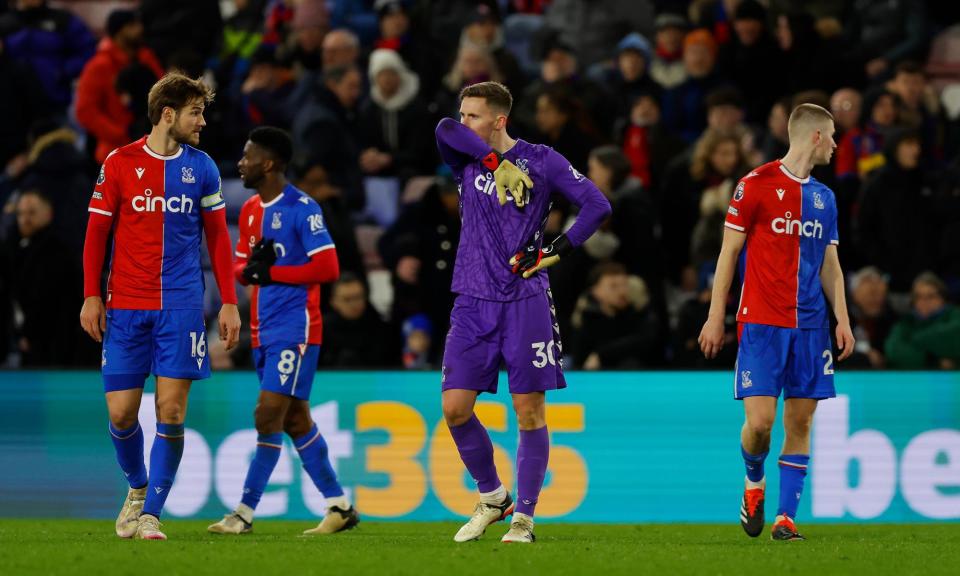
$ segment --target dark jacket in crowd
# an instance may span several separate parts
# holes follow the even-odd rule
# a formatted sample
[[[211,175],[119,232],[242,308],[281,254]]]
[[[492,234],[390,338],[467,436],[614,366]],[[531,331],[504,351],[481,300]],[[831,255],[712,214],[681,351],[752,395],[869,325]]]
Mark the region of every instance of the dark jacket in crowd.
[[[387,324],[382,320],[374,309],[368,304],[362,317],[356,320],[346,320],[333,309],[323,316],[323,343],[320,356],[319,365],[334,368],[373,368],[399,365],[399,350],[394,351]]]
[[[80,74],[85,63],[94,53],[96,41],[88,27],[70,12],[45,6],[23,10],[16,10],[0,16],[0,40],[3,44],[2,50],[13,59],[29,65],[42,85],[48,101],[62,112],[69,106],[73,95],[73,82]]]

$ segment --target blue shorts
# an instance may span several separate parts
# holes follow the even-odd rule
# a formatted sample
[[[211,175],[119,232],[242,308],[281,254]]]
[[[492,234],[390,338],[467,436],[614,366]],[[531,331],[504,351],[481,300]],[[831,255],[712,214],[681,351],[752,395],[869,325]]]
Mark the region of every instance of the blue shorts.
[[[286,346],[277,344],[276,345],[262,346],[253,349],[254,363],[261,385],[261,390],[305,400],[309,398],[319,358],[320,345],[291,344]]]
[[[102,351],[102,370],[105,392],[144,387],[145,378],[150,374],[170,378],[196,380],[208,378],[211,372],[209,360],[207,356],[204,318],[201,310],[147,310],[109,309],[106,313],[106,328]]]
[[[752,396],[766,396],[779,397],[782,390],[784,399],[797,398],[820,399],[835,397],[832,345],[828,329],[799,329],[747,323],[742,323],[738,325],[739,335],[739,348],[735,371],[735,399],[741,399]]]
[[[442,389],[464,389],[496,393],[501,362],[506,365],[510,394],[521,394],[566,388],[562,365],[562,354],[559,330],[555,317],[552,295],[548,291],[522,300],[506,302],[484,300],[465,295],[457,295],[451,314],[450,329],[447,336],[442,369]]]

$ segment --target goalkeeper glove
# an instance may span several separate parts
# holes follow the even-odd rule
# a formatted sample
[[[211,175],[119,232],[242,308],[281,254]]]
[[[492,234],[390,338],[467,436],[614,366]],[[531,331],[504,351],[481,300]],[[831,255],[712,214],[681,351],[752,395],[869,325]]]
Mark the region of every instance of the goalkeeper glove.
[[[492,151],[481,160],[484,166],[493,171],[497,192],[498,200],[501,206],[505,205],[509,199],[513,200],[518,209],[530,203],[530,192],[534,186],[531,178],[510,161],[506,159],[498,152]]]
[[[545,246],[538,247],[536,243],[531,243],[521,251],[516,253],[509,261],[513,274],[522,273],[523,278],[529,278],[540,270],[551,266],[559,262],[560,258],[570,253],[574,249],[565,234],[562,234],[551,243]]]
[[[270,284],[272,280],[270,276],[270,268],[275,264],[277,257],[274,248],[274,239],[261,239],[253,248],[247,264],[244,268],[242,272],[244,278],[249,284],[260,285]]]

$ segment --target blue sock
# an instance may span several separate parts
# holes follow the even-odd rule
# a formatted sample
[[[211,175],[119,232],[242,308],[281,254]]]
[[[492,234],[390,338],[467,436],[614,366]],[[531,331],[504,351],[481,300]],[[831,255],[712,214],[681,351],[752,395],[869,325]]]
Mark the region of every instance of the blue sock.
[[[317,488],[325,498],[342,496],[344,492],[338,481],[328,457],[328,448],[326,443],[315,424],[306,435],[294,439],[294,443],[300,455],[303,467],[311,478]]]
[[[764,477],[764,462],[769,452],[765,452],[755,455],[748,452],[741,445],[741,451],[746,467],[746,477],[752,482],[759,483]]]
[[[166,500],[171,488],[182,457],[184,446],[184,424],[168,424],[158,423],[150,458],[150,477],[143,512],[159,518]]]
[[[780,492],[779,507],[777,515],[785,515],[792,519],[795,518],[803,488],[809,460],[809,455],[791,454],[793,455],[781,455],[779,460],[780,474]]]
[[[282,432],[273,434],[262,434],[258,435],[255,455],[250,464],[244,485],[241,503],[255,510],[278,460],[281,452],[283,437]]]
[[[147,483],[147,472],[144,461],[144,438],[142,430],[138,422],[128,429],[118,429],[110,422],[109,429],[116,453],[117,460],[131,488],[143,488]]]

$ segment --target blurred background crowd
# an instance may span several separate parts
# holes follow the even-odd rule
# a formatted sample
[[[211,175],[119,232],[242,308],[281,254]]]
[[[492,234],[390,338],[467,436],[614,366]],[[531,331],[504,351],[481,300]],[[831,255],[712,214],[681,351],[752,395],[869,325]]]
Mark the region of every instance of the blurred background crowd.
[[[440,117],[457,116],[459,90],[477,81],[498,80],[510,88],[515,100],[510,135],[553,146],[608,196],[615,210],[596,235],[550,271],[568,369],[713,368],[734,365],[736,288],[731,292],[727,345],[719,358],[705,362],[695,342],[707,312],[726,208],[736,181],[754,167],[786,153],[788,115],[795,104],[812,101],[834,112],[838,146],[833,164],[816,168],[813,175],[836,191],[841,253],[858,352],[845,365],[867,369],[957,369],[960,360],[960,216],[960,3],[916,0],[306,0],[79,0],[75,1],[13,0],[0,8],[0,207],[0,365],[8,367],[97,367],[100,351],[78,328],[82,291],[81,256],[89,198],[99,165],[110,151],[147,133],[146,92],[165,70],[180,69],[217,89],[199,145],[219,163],[233,238],[240,206],[250,193],[239,182],[236,167],[248,130],[263,124],[289,129],[297,150],[289,178],[322,205],[343,269],[340,280],[324,290],[324,333],[320,365],[332,368],[438,368],[453,300],[449,289],[459,232],[458,191],[437,155],[433,130]],[[209,338],[214,368],[250,367],[249,343],[228,355]],[[559,234],[576,216],[576,207],[555,201],[546,236]],[[207,317],[218,310],[215,290],[208,290]],[[241,292],[242,317],[248,325],[247,303]]]

